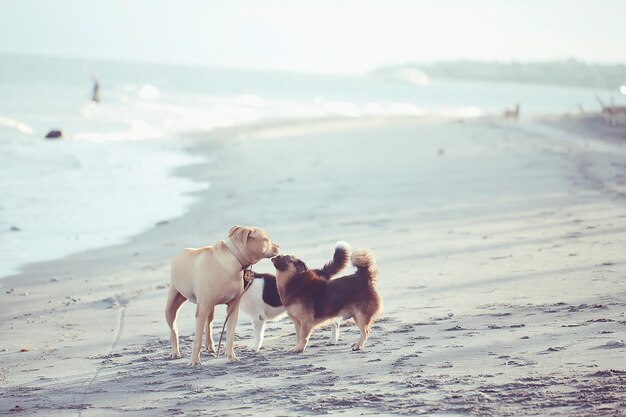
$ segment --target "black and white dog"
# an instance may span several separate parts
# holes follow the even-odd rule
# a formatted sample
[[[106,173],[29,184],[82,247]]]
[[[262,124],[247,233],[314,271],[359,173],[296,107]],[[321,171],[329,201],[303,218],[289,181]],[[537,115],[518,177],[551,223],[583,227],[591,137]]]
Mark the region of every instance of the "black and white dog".
[[[254,350],[259,351],[263,342],[266,321],[272,321],[282,319],[286,314],[286,310],[281,301],[278,291],[275,276],[267,273],[255,273],[255,278],[250,286],[243,295],[240,302],[240,309],[252,319],[255,334],[254,345]],[[346,267],[350,259],[351,253],[350,246],[344,242],[338,242],[335,247],[333,259],[326,263],[322,268],[315,271],[318,276],[328,279],[330,279]],[[339,318],[332,323],[332,330],[331,337],[327,344],[336,344],[339,337]]]

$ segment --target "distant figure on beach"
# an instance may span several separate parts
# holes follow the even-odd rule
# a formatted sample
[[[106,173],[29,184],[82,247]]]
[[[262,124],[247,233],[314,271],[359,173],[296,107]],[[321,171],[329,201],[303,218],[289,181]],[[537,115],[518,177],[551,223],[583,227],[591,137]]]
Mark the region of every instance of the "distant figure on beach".
[[[93,83],[94,81],[92,96],[92,101],[98,103],[100,102],[100,86],[98,80],[94,75],[93,78]]]
[[[626,125],[626,106],[617,106],[612,95],[611,96],[611,105],[607,106],[603,102],[597,94],[594,95],[599,102],[601,107],[601,114],[605,122],[611,126]]]
[[[515,110],[506,110],[502,116],[506,119],[510,119],[516,121],[518,120],[520,111],[520,105],[516,103]]]

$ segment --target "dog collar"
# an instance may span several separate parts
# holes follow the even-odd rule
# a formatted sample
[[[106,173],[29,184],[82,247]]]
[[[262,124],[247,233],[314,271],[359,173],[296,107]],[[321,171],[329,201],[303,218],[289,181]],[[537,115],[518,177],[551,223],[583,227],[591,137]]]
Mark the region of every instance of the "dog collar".
[[[241,265],[243,270],[244,269],[251,265],[251,263],[247,261],[247,260],[241,252],[230,238],[225,239],[225,243],[230,252],[232,253]]]

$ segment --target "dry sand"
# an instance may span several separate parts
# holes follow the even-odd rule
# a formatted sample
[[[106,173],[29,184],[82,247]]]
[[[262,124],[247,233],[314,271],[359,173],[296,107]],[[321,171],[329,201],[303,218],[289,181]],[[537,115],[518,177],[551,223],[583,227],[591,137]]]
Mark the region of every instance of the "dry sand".
[[[486,119],[467,122],[442,120],[372,119],[312,121],[223,130],[187,138],[189,152],[210,155],[214,162],[182,169],[178,174],[211,183],[186,215],[158,226],[123,245],[78,254],[62,260],[27,266],[21,275],[4,279],[0,300],[0,414],[37,415],[317,415],[554,415],[571,416],[626,415],[626,348],[623,341],[626,328],[626,149],[622,143],[600,141],[575,131],[531,121],[515,124]],[[234,223],[265,227],[282,248],[316,266],[328,258],[337,239],[375,250],[379,268],[379,289],[386,306],[363,352],[352,352],[350,346],[359,336],[355,326],[343,327],[339,346],[325,346],[329,329],[316,331],[305,354],[287,354],[296,341],[290,320],[267,324],[266,341],[260,353],[252,352],[252,325],[240,314],[236,347],[241,362],[231,364],[204,354],[202,366],[187,366],[193,334],[193,304],[183,306],[180,318],[182,360],[167,360],[169,340],[163,312],[171,257],[183,247],[210,244],[222,238]],[[260,272],[273,271],[265,260],[254,268]],[[217,308],[216,327],[222,324],[224,307]]]

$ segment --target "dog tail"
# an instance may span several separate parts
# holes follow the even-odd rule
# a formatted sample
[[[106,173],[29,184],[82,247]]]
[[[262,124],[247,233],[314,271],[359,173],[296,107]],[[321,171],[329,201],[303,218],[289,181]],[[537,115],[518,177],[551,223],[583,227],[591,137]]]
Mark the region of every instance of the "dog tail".
[[[348,243],[341,241],[336,243],[334,252],[333,259],[328,262],[320,269],[316,270],[317,274],[326,278],[329,279],[338,273],[347,266],[350,258],[351,249]]]
[[[377,278],[377,270],[376,263],[374,257],[372,253],[369,249],[357,249],[352,255],[352,261],[353,265],[357,268],[357,274],[365,274],[368,278],[371,283],[375,283]]]

